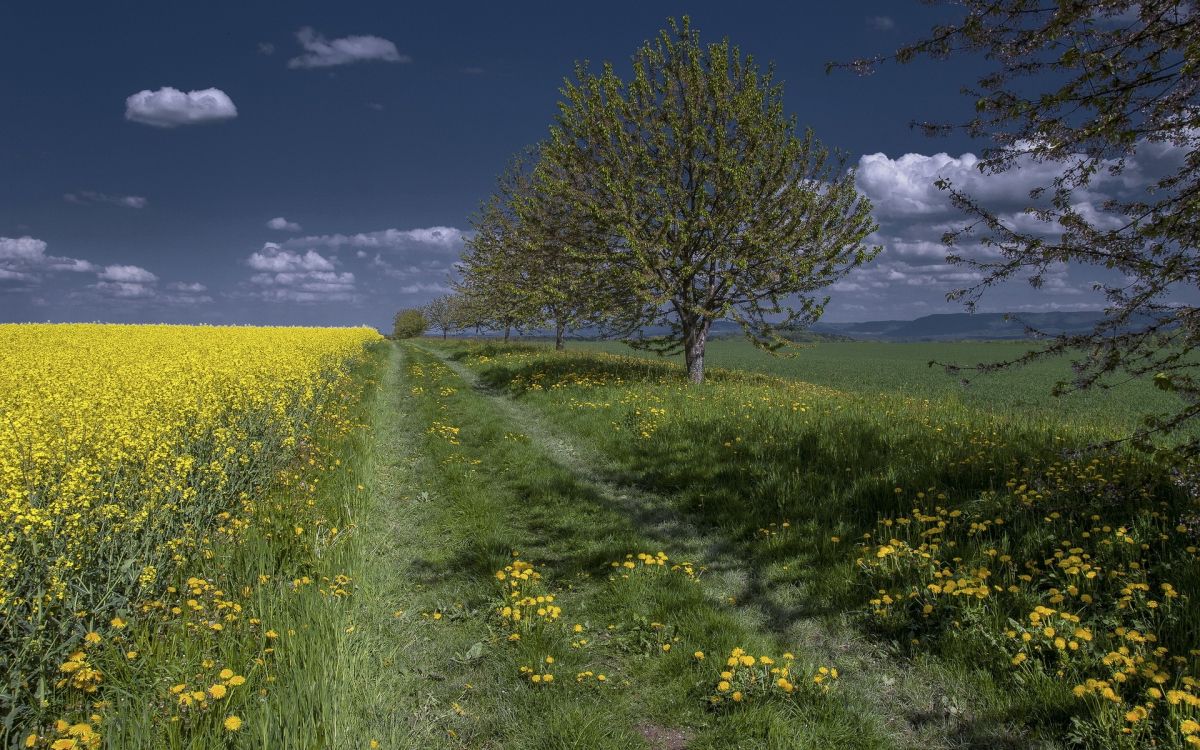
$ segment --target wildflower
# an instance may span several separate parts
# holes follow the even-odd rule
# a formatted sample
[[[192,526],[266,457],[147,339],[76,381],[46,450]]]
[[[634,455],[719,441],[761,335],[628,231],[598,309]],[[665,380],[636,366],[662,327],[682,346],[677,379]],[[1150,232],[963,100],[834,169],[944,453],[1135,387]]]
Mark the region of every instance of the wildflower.
[[[241,727],[243,722],[241,718],[236,715],[229,715],[223,720],[223,725],[226,730],[230,732],[237,732]]]

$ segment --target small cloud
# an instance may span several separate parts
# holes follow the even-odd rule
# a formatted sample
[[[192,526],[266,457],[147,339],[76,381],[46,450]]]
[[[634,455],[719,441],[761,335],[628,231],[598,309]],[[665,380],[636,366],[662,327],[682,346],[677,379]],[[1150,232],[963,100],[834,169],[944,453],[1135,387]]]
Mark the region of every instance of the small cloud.
[[[213,88],[184,92],[168,86],[154,91],[144,90],[127,97],[125,119],[157,127],[170,128],[182,125],[216,122],[237,117],[237,109],[228,95],[219,89]]]
[[[301,231],[302,227],[299,223],[290,221],[283,217],[275,217],[267,222],[266,226],[271,229],[280,231],[295,232]]]
[[[101,203],[136,209],[141,209],[148,205],[148,201],[145,197],[137,196],[126,196],[109,194],[92,191],[81,191],[77,193],[67,193],[63,195],[65,202],[81,205],[97,204]]]
[[[315,251],[309,250],[303,254],[283,249],[274,243],[266,243],[261,251],[253,252],[247,260],[247,264],[253,269],[257,271],[280,273],[287,273],[321,271],[331,271],[334,267],[332,262]]]
[[[396,63],[412,62],[409,56],[400,54],[392,41],[375,36],[350,36],[329,40],[308,26],[299,30],[296,35],[306,53],[288,61],[288,68],[315,68],[336,66],[368,61],[376,61]]]
[[[175,291],[192,294],[199,294],[207,291],[207,287],[203,284],[199,283],[188,283],[176,282],[168,285],[168,289]]]
[[[103,281],[146,284],[155,282],[159,279],[155,274],[143,268],[132,265],[108,265],[98,274],[98,278]]]
[[[868,27],[878,31],[886,31],[895,28],[895,21],[890,16],[871,16],[866,19]]]
[[[100,280],[91,287],[100,293],[113,297],[124,299],[148,299],[157,296],[155,285],[159,278],[146,269],[132,265],[108,265],[96,277]]]
[[[366,107],[376,111],[383,111],[385,108],[383,104],[376,102],[369,102]]]
[[[276,49],[274,44],[269,42],[260,42],[257,46],[259,54],[268,56],[273,55]]]

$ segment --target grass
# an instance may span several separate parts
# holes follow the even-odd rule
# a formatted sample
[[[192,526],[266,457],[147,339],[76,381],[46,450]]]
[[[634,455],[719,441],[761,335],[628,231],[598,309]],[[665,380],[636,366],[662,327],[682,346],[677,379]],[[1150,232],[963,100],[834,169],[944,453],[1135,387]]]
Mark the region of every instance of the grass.
[[[341,392],[339,403],[326,405],[327,420],[319,422],[299,457],[259,502],[245,530],[210,529],[202,553],[187,566],[188,575],[174,582],[160,599],[138,604],[126,624],[111,629],[87,656],[103,676],[100,688],[80,710],[100,727],[104,746],[121,748],[342,747],[358,712],[340,687],[356,669],[350,642],[359,575],[366,567],[360,521],[368,503],[370,434],[361,427],[373,408],[375,387],[386,350],[376,346]],[[77,747],[100,746],[83,736]],[[65,739],[74,735],[66,728],[56,732]]]
[[[846,641],[856,653],[882,647],[888,658],[866,662],[862,698],[887,686],[888,662],[925,668],[944,693],[941,744],[987,746],[1183,746],[1195,713],[1196,596],[1193,479],[1165,472],[1132,454],[1091,455],[1086,446],[1113,425],[1078,423],[1067,430],[1043,420],[1015,418],[998,409],[974,410],[959,401],[849,393],[800,382],[717,372],[705,388],[688,387],[679,368],[660,362],[540,349],[457,344],[445,351],[478,372],[483,381],[579,442],[619,482],[659,498],[660,512],[677,514],[718,540],[746,572],[733,596],[737,609],[782,643],[800,643],[803,629]],[[874,707],[885,716],[896,704],[885,698]]]
[[[692,749],[750,743],[766,747],[887,747],[900,745],[885,716],[863,709],[859,690],[838,685],[829,693],[810,683],[820,666],[815,649],[794,649],[800,686],[791,697],[756,686],[764,694],[739,705],[711,705],[724,661],[735,647],[779,659],[792,643],[759,626],[756,614],[729,603],[738,575],[705,573],[698,580],[672,567],[713,541],[678,526],[667,544],[636,506],[655,498],[622,501],[614,487],[592,477],[558,452],[564,449],[502,401],[479,393],[438,358],[415,347],[406,349],[407,383],[401,404],[408,435],[417,436],[402,513],[407,532],[396,562],[412,600],[396,619],[401,630],[419,626],[394,664],[397,672],[411,676],[397,701],[421,714],[386,731],[389,746],[621,748],[646,746],[646,737],[684,736]],[[542,580],[521,585],[525,593],[551,595],[562,616],[552,619],[537,616],[535,605],[519,626],[500,616],[512,570],[502,582],[496,577],[518,559],[534,565]],[[665,566],[647,565],[627,556],[663,551],[672,559]],[[532,681],[529,673],[554,675],[554,682]]]
[[[1051,389],[1057,381],[1071,378],[1070,362],[1064,359],[1044,361],[1004,373],[985,375],[967,374],[972,382],[963,386],[963,377],[949,374],[940,366],[929,367],[931,361],[969,366],[1014,358],[1030,348],[1027,342],[948,342],[926,343],[833,342],[802,345],[778,357],[762,352],[741,338],[721,338],[709,343],[707,361],[711,367],[764,373],[866,395],[883,393],[957,404],[976,411],[991,411],[1012,419],[1034,420],[1048,427],[1068,429],[1081,424],[1119,434],[1136,425],[1146,413],[1177,408],[1177,398],[1156,389],[1148,381],[1132,381],[1113,385],[1111,389],[1051,396]],[[576,349],[632,355],[642,354],[618,342],[571,342]]]

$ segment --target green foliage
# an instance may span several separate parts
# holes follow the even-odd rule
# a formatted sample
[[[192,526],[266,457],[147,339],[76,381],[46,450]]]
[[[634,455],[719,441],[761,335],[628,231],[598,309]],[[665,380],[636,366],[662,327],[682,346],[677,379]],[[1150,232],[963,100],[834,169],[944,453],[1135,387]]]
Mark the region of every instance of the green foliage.
[[[796,120],[783,114],[782,86],[727,40],[704,46],[686,17],[636,50],[631,81],[620,80],[609,63],[595,74],[582,64],[564,85],[560,113],[544,152],[538,188],[607,236],[607,242],[585,255],[606,266],[615,282],[635,296],[616,322],[630,335],[650,324],[666,324],[671,334],[656,340],[639,341],[652,348],[685,351],[693,381],[702,380],[704,346],[711,322],[728,317],[740,323],[750,340],[767,349],[780,346],[775,327],[812,322],[821,316],[826,299],[820,291],[878,252],[861,244],[874,227],[868,201],[856,191],[853,172],[821,146],[810,131],[799,134]]]
[[[428,327],[428,323],[422,311],[414,308],[399,311],[395,314],[393,333],[394,338],[399,339],[418,337],[424,334]]]

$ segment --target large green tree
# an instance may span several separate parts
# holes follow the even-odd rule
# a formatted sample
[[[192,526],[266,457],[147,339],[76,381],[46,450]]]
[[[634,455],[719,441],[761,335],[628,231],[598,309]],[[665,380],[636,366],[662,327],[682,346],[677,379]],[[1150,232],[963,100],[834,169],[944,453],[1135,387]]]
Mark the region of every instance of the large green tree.
[[[633,344],[684,353],[691,380],[702,382],[707,338],[713,321],[732,317],[756,345],[773,350],[784,343],[775,328],[807,324],[819,318],[828,299],[821,291],[879,251],[862,243],[875,226],[867,199],[856,191],[853,173],[784,112],[782,86],[727,41],[704,45],[686,17],[647,42],[634,54],[632,80],[622,81],[609,63],[595,74],[583,63],[563,86],[559,114],[543,154],[548,167],[539,172],[539,188],[578,216],[581,223],[604,230],[607,239],[595,248],[576,248],[576,252],[604,266],[614,286],[626,288],[633,299],[621,321],[629,333],[664,324],[670,333],[660,338],[634,334]]]
[[[1195,354],[1200,338],[1200,188],[1200,3],[1178,0],[1057,0],[954,0],[958,20],[933,28],[930,35],[889,55],[842,64],[865,73],[889,58],[903,63],[923,57],[944,59],[967,54],[991,64],[968,92],[977,113],[965,123],[921,123],[931,135],[959,127],[989,144],[978,166],[985,174],[1002,173],[1033,162],[1055,164],[1057,177],[1030,192],[1027,213],[1035,222],[1011,222],[947,179],[938,182],[968,219],[963,228],[946,234],[950,261],[975,268],[982,280],[949,295],[973,308],[988,291],[1012,280],[1024,280],[1038,288],[1047,272],[1068,265],[1097,268],[1106,302],[1105,315],[1092,332],[1047,336],[1048,345],[1011,360],[978,365],[978,370],[993,371],[1063,354],[1074,359],[1072,376],[1057,384],[1054,392],[1106,387],[1116,379],[1149,376],[1162,388],[1182,396],[1177,410],[1150,415],[1133,440],[1147,446],[1155,435],[1175,433],[1200,415],[1200,385]],[[1096,201],[1100,180],[1150,184],[1144,189]],[[1148,175],[1139,157],[1149,153],[1168,165],[1164,173]],[[1176,441],[1183,455],[1200,453],[1200,438],[1192,436]],[[990,252],[975,255],[963,251],[979,242]]]

